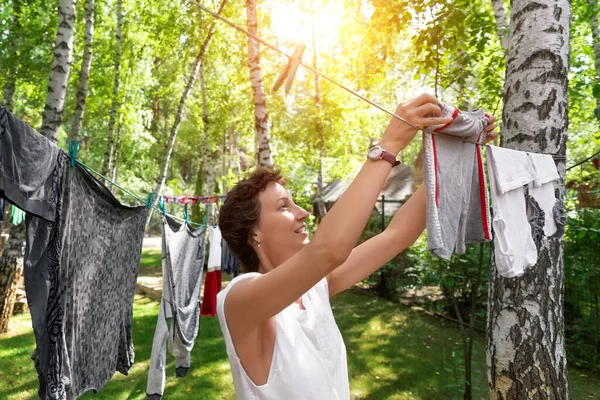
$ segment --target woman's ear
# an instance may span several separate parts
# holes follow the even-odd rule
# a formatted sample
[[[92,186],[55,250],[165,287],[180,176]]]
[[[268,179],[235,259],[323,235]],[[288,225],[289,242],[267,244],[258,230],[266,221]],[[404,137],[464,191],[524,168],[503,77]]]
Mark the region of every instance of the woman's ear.
[[[252,246],[255,247],[260,247],[262,241],[260,232],[257,231],[259,230],[254,229],[251,235],[251,239],[250,241]]]

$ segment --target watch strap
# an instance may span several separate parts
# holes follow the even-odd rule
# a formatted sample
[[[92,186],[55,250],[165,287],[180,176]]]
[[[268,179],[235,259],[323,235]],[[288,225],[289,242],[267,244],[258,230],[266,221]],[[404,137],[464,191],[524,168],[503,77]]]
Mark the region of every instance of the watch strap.
[[[402,163],[398,160],[390,153],[385,150],[383,150],[381,154],[381,158],[386,161],[393,165],[391,166],[394,167]]]

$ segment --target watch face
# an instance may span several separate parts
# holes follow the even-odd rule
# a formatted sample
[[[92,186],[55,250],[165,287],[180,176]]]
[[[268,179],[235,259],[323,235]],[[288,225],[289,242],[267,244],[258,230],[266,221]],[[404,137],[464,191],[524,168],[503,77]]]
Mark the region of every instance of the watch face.
[[[375,147],[370,148],[368,154],[368,158],[376,160],[381,158],[382,150],[382,148],[378,146],[373,146]]]

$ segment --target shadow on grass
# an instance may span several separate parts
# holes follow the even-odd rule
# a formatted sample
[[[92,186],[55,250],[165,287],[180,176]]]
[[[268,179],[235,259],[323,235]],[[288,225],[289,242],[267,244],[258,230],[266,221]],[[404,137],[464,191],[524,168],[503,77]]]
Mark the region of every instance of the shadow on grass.
[[[170,400],[195,398],[202,399],[236,399],[222,335],[216,318],[202,318],[198,338],[191,357],[191,366],[187,376],[183,378],[175,378],[174,358],[167,353],[165,397]],[[135,362],[127,377],[117,372],[113,377],[96,395],[92,392],[85,393],[80,399],[145,399],[148,368],[159,304],[136,294],[134,309],[133,339],[135,348]],[[33,363],[29,357],[35,345],[32,330],[0,341],[0,400],[31,399],[37,398],[38,381]]]
[[[332,300],[336,320],[346,342],[352,399],[458,399],[463,397],[464,373],[462,367],[462,344],[460,335],[455,328],[415,312],[411,312],[407,307],[389,302],[356,290],[346,292]],[[474,373],[473,380],[476,386],[473,392],[475,399],[487,398],[484,364],[479,359],[474,361],[474,369],[481,373]]]
[[[346,343],[352,399],[431,400],[462,399],[463,382],[462,345],[460,333],[455,326],[410,310],[405,307],[357,290],[346,291],[332,300],[335,317]],[[164,397],[169,400],[190,399],[236,399],[223,339],[217,318],[201,318],[199,335],[192,353],[191,367],[186,378],[175,378],[174,358],[168,353]],[[11,325],[16,327],[10,337],[6,334],[0,335],[0,400],[37,399],[37,377],[30,355],[35,345],[28,313],[12,318]],[[135,363],[127,377],[118,373],[95,395],[89,391],[81,399],[145,399],[148,367],[159,304],[144,297],[135,295],[133,337],[135,348]],[[600,399],[600,381],[597,375],[570,370],[569,379],[573,399]],[[474,399],[488,399],[483,336],[477,336],[474,345]]]

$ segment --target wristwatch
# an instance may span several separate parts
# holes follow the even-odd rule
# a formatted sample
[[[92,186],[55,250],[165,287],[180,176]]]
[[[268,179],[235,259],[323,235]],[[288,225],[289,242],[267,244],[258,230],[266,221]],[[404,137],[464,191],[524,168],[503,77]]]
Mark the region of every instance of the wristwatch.
[[[374,145],[369,148],[367,159],[375,161],[380,160],[384,160],[390,163],[394,167],[402,163],[397,160],[393,155],[378,145]]]

